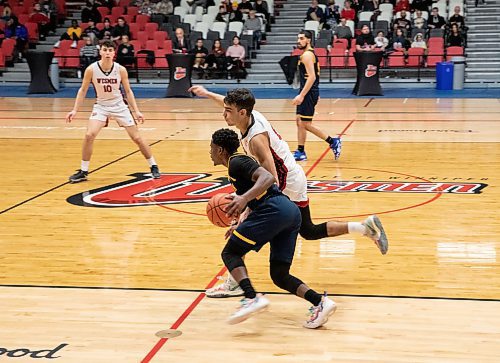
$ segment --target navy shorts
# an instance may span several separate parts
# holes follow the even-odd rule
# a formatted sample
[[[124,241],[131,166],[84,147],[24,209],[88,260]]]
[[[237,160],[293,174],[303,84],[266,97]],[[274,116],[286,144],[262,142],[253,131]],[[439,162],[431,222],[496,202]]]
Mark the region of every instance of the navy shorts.
[[[302,103],[298,105],[296,110],[296,114],[300,116],[301,121],[312,121],[313,117],[315,113],[315,107],[318,102],[319,96],[319,90],[310,90],[306,95]]]
[[[258,207],[249,214],[247,218],[238,227],[231,236],[228,243],[233,243],[238,245],[248,252],[253,250],[258,252],[266,243],[270,242],[270,261],[276,261],[292,263],[297,239],[301,223],[301,215],[297,206],[284,195],[278,195],[270,197],[262,202]]]

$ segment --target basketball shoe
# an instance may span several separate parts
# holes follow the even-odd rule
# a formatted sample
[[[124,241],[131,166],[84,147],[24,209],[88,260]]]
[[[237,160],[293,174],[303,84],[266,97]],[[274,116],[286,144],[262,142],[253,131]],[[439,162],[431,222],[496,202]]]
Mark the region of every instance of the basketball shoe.
[[[218,279],[225,280],[224,282],[213,287],[214,288],[207,289],[205,293],[207,297],[214,298],[225,298],[230,297],[243,296],[244,292],[235,280],[234,280],[230,274],[227,278],[222,277],[224,276],[219,276]]]
[[[240,306],[235,313],[230,316],[227,322],[231,325],[237,324],[246,320],[252,315],[257,313],[265,309],[269,304],[269,300],[265,296],[261,294],[257,294],[255,298],[251,299],[247,298],[240,299]]]
[[[307,160],[307,156],[305,152],[302,152],[298,150],[295,150],[294,153],[294,159],[297,161],[305,161]]]
[[[161,176],[161,174],[157,165],[154,165],[150,167],[151,173],[154,179],[159,179]]]
[[[310,307],[307,320],[303,325],[305,328],[314,329],[318,328],[324,325],[328,320],[329,316],[333,314],[336,310],[336,306],[335,302],[327,297],[325,293],[319,305]]]
[[[83,171],[80,169],[81,170],[77,170],[77,172],[69,177],[69,182],[72,183],[76,183],[84,181],[86,181],[88,176],[88,171]]]
[[[362,223],[366,228],[365,236],[373,240],[383,255],[387,254],[388,248],[388,240],[381,222],[379,218],[375,215],[371,215]]]
[[[338,138],[333,138],[331,144],[330,142],[330,147],[334,155],[335,160],[338,160],[340,156],[341,152],[341,148],[342,142],[339,136]]]

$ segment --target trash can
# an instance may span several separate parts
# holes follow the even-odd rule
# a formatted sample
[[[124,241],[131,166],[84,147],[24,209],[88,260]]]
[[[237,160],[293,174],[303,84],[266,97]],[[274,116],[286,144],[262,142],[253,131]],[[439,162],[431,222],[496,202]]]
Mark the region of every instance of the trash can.
[[[452,57],[451,60],[453,64],[453,90],[461,90],[464,88],[465,74],[465,68],[466,58],[461,56],[456,56],[458,57]]]
[[[440,62],[436,64],[436,90],[453,90],[453,75],[454,71],[452,62]]]
[[[54,87],[56,91],[58,91],[60,86],[59,81],[59,66],[58,59],[54,57],[52,60],[50,67],[49,74],[50,79],[53,87]]]

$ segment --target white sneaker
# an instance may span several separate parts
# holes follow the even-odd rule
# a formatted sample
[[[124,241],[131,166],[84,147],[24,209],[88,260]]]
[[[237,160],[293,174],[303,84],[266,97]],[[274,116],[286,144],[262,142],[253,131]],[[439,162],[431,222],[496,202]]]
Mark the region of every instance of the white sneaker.
[[[321,303],[316,306],[312,306],[309,310],[309,316],[307,320],[303,325],[305,328],[314,329],[318,328],[324,325],[328,320],[329,316],[333,314],[336,310],[336,305],[334,301],[330,299],[325,295],[322,299]]]
[[[73,41],[72,46],[71,44],[71,48],[77,48],[78,43],[76,42],[78,41]]]
[[[219,276],[218,279],[225,280],[224,282],[213,287],[214,288],[207,289],[205,293],[207,297],[214,298],[223,298],[241,296],[245,295],[243,291],[236,281],[230,275],[226,278]]]
[[[367,218],[362,224],[366,227],[366,231],[365,236],[373,240],[383,255],[387,254],[388,248],[388,240],[381,222],[376,215],[372,215]]]
[[[267,308],[269,304],[269,300],[265,296],[261,294],[257,294],[257,296],[253,299],[244,298],[240,300],[240,306],[237,311],[230,316],[227,322],[228,324],[233,325],[244,321],[248,319],[252,315],[257,313]]]
[[[57,41],[54,45],[55,48],[59,48],[60,44],[60,41]]]

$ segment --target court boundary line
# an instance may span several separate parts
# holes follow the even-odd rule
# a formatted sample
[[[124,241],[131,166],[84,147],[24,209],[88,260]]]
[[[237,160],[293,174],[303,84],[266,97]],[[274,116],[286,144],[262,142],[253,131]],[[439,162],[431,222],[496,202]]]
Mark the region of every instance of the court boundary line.
[[[131,287],[117,287],[95,286],[90,286],[38,285],[5,284],[0,284],[0,288],[27,288],[50,289],[72,289],[95,290],[108,290],[131,291],[173,292],[184,292],[204,294],[205,290],[197,289],[164,288]],[[430,296],[397,295],[362,294],[329,294],[329,296],[346,297],[369,298],[407,299],[436,300],[471,301],[500,302],[500,298],[485,298],[463,297]],[[286,292],[263,291],[262,294],[277,295],[293,295]],[[222,275],[225,271],[223,273],[219,272],[214,278],[214,284],[217,280],[217,277]],[[221,270],[225,270],[225,266]],[[212,287],[211,285],[206,288]]]

